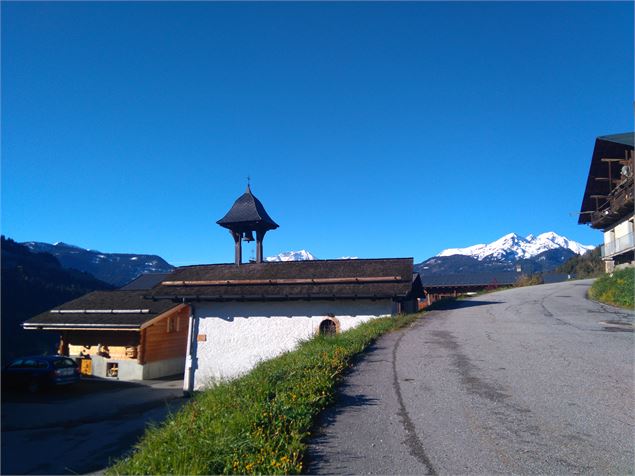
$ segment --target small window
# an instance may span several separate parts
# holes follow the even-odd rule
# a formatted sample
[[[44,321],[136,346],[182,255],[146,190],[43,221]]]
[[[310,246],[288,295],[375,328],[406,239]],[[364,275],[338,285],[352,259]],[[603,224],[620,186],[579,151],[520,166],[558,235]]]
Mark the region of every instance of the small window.
[[[175,320],[174,316],[172,316],[167,318],[167,333],[170,333],[175,332],[176,328],[175,324]]]
[[[319,334],[325,336],[332,336],[336,335],[337,331],[336,323],[331,319],[325,319],[320,323],[319,330]]]
[[[118,376],[118,363],[107,363],[107,371],[106,373],[107,377],[117,378]]]

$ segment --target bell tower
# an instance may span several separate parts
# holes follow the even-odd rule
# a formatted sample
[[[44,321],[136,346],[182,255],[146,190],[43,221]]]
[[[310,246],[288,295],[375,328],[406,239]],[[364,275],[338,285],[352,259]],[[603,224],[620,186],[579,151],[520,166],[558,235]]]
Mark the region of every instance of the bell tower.
[[[217,221],[217,224],[229,230],[235,242],[235,264],[239,266],[242,262],[242,241],[249,242],[254,241],[254,231],[256,234],[256,263],[262,263],[263,259],[263,249],[262,242],[267,231],[278,228],[278,226],[267,213],[262,204],[252,193],[248,183],[246,192],[237,199],[231,208],[224,217]]]

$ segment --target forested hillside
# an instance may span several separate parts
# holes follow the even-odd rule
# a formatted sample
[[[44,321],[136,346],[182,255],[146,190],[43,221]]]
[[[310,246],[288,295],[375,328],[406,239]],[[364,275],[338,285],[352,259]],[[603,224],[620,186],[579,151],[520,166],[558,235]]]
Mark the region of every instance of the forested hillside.
[[[14,356],[52,351],[57,340],[57,334],[23,330],[20,325],[25,320],[50,308],[94,290],[112,289],[112,286],[97,279],[89,274],[73,270],[63,269],[55,257],[47,253],[32,253],[28,248],[2,236],[1,240],[2,278],[1,286],[2,358],[3,362]]]
[[[604,272],[604,264],[601,258],[601,253],[599,246],[582,255],[575,255],[556,269],[556,272],[561,273],[570,274],[579,279],[584,278],[596,277],[602,275]]]

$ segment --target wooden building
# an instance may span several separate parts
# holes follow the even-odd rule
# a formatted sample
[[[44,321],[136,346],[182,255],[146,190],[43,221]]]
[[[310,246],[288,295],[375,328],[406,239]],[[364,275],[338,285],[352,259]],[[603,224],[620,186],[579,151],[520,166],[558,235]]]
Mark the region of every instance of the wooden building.
[[[580,211],[578,224],[585,224],[604,232],[604,242],[602,246],[602,257],[605,262],[606,271],[610,272],[616,268],[635,265],[634,252],[635,248],[634,233],[635,229],[634,188],[633,173],[635,168],[634,159],[634,133],[601,136],[596,139]]]
[[[144,299],[147,289],[135,290],[97,291],[85,295],[34,317],[23,323],[23,329],[54,332],[60,335],[60,354],[82,359],[81,367],[84,374],[102,377],[112,377],[124,380],[150,379],[182,373],[184,369],[188,322],[190,311],[188,305],[164,301],[155,301]]]

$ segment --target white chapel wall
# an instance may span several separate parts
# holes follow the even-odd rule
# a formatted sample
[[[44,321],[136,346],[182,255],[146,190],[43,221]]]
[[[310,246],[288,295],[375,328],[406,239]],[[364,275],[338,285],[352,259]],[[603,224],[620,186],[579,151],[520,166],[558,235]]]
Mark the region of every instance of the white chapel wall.
[[[317,334],[321,322],[330,314],[334,314],[340,324],[340,331],[345,331],[373,318],[392,314],[392,302],[389,298],[383,300],[315,301],[196,303],[193,306],[196,319],[193,340],[194,389],[198,390],[217,380],[233,378],[248,371],[261,361],[269,359],[294,348],[300,341],[308,339]]]

